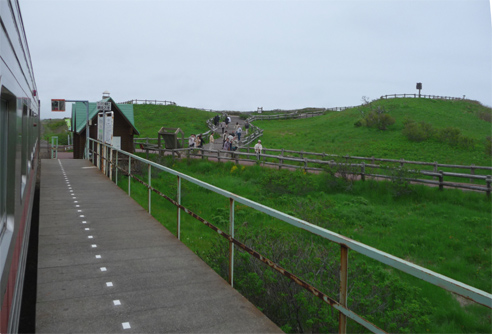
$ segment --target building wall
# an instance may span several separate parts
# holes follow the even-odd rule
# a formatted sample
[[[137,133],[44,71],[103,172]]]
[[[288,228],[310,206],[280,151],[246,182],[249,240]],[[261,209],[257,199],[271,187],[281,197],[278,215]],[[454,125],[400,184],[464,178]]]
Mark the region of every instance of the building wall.
[[[134,134],[133,127],[129,124],[121,113],[115,112],[114,118],[113,131],[113,136],[121,137],[121,149],[130,153],[134,153],[134,147],[133,142]],[[85,129],[79,134],[74,134],[74,159],[82,159],[84,152],[86,138]],[[93,117],[93,124],[89,129],[89,134],[90,138],[97,139],[97,124],[95,124],[97,117]]]

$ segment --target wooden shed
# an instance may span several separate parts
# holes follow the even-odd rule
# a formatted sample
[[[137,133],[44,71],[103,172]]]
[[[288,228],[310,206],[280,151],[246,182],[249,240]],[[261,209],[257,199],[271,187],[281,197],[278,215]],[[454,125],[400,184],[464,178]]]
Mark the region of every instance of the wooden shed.
[[[111,97],[107,97],[98,102],[111,102],[111,110],[114,114],[113,129],[113,138],[119,138],[120,145],[120,149],[134,154],[134,147],[133,143],[134,135],[138,135],[139,133],[135,126],[134,121],[133,104],[117,104]],[[83,159],[86,140],[86,105],[80,101],[72,105],[72,126],[74,154],[74,159]],[[97,102],[89,102],[89,118],[90,122],[89,131],[89,137],[93,139],[97,139],[97,125],[98,117]]]

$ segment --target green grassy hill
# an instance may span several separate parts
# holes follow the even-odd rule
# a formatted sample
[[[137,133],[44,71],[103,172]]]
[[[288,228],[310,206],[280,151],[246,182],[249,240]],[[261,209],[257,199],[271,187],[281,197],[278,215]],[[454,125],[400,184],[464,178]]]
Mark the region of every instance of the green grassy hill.
[[[63,119],[45,119],[41,121],[41,138],[51,143],[51,136],[58,136],[58,145],[68,145],[68,138],[69,130],[66,121]]]
[[[323,116],[296,120],[254,121],[254,124],[265,130],[262,139],[263,146],[267,148],[281,148],[335,154],[386,158],[461,164],[491,165],[491,157],[486,152],[486,138],[491,135],[491,125],[490,121],[492,110],[473,101],[460,100],[455,101],[401,98],[402,99],[378,100],[366,105],[339,112],[330,112]],[[405,120],[428,123],[436,130],[452,127],[460,130],[462,136],[474,140],[472,147],[452,146],[433,138],[420,142],[412,142],[403,135],[404,124]],[[386,110],[389,115],[395,119],[395,123],[383,131],[362,126],[357,127],[353,124],[360,120],[372,110],[379,108]]]
[[[492,165],[490,154],[487,154],[487,137],[491,136],[491,122],[492,110],[474,101],[464,100],[455,101],[407,98],[385,100],[378,100],[368,104],[340,112],[329,112],[323,116],[304,119],[265,121],[255,121],[255,125],[265,130],[262,139],[263,147],[270,148],[300,150],[333,154],[412,160],[456,164]],[[215,114],[198,109],[169,105],[134,105],[134,112],[136,125],[142,137],[156,138],[158,130],[162,127],[180,127],[187,135],[208,131],[205,122]],[[410,141],[403,133],[404,123],[409,120],[428,123],[436,131],[436,135],[432,138],[419,142]],[[354,125],[372,111],[383,108],[396,122],[385,130],[362,126],[358,127]],[[469,145],[451,145],[438,139],[438,131],[449,127],[458,129],[461,137],[468,140]]]
[[[172,105],[134,105],[134,117],[136,126],[140,133],[140,138],[157,138],[157,134],[161,127],[178,127],[183,130],[186,137],[192,134],[200,133],[208,131],[206,120],[211,118],[216,114],[198,109],[183,107]]]

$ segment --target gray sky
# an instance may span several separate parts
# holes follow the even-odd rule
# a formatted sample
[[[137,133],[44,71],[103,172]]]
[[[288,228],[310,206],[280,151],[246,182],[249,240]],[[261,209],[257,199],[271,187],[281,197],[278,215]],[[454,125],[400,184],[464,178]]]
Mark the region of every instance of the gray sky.
[[[423,82],[422,94],[462,97],[478,100],[488,106],[492,106],[492,34],[490,0],[403,0],[245,1],[87,0],[20,0],[23,18],[42,106],[41,118],[66,117],[69,113],[51,113],[49,99],[58,98],[98,101],[107,89],[116,102],[134,99],[171,100],[183,106],[220,110],[290,109],[306,107],[342,107],[362,104],[362,95],[374,99],[387,94],[416,93],[416,82]]]

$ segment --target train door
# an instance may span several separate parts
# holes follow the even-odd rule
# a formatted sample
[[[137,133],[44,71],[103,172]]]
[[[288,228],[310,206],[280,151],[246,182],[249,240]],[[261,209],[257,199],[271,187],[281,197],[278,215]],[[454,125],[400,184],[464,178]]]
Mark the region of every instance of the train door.
[[[0,241],[3,235],[6,230],[7,226],[7,168],[8,136],[8,105],[6,100],[2,99],[0,101]]]

